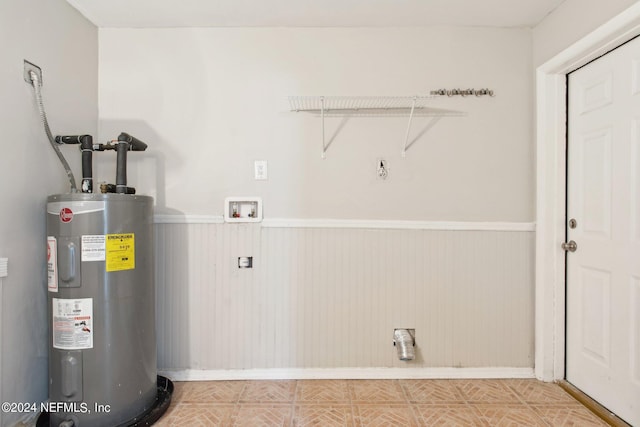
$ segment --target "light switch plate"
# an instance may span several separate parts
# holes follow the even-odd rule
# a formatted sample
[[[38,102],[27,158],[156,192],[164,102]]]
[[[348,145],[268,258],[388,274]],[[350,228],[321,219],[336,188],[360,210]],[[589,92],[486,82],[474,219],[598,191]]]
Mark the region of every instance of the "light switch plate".
[[[267,161],[262,160],[258,160],[254,162],[254,174],[255,180],[267,180],[268,178],[268,172]]]

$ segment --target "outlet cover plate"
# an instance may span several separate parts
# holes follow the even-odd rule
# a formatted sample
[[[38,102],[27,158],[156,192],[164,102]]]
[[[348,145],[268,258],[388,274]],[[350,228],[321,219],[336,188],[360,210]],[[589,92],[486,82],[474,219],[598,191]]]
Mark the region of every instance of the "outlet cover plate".
[[[267,161],[262,160],[258,160],[254,162],[254,176],[255,180],[267,180],[268,178],[268,170]]]

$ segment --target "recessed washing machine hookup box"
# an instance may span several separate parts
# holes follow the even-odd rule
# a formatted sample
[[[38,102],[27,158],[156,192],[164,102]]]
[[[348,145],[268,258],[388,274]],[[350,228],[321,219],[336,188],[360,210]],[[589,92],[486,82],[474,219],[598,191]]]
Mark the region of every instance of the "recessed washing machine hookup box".
[[[224,217],[226,222],[261,222],[263,217],[262,210],[262,199],[258,197],[229,197],[225,199]]]

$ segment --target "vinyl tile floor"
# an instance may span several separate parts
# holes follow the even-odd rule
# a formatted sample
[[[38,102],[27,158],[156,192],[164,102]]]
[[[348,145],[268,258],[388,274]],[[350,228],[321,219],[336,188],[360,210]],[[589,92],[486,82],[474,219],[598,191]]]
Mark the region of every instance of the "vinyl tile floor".
[[[545,383],[532,379],[510,379],[506,380],[311,380],[174,382],[175,388],[170,408],[155,426],[248,426],[252,427],[291,426],[353,427],[370,426],[608,426],[556,384]]]

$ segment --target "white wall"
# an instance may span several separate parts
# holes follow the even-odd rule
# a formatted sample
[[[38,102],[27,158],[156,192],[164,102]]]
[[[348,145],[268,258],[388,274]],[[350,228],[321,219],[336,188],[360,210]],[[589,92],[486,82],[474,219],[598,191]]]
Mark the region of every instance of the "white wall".
[[[566,0],[533,29],[533,63],[536,68],[572,44],[578,41],[595,29],[637,2],[637,0]]]
[[[149,143],[149,152],[131,154],[130,184],[157,197],[158,212],[221,215],[225,196],[263,196],[266,217],[487,221],[532,221],[533,213],[532,93],[531,36],[526,29],[438,28],[403,29],[326,28],[288,29],[100,29],[100,136],[105,141],[126,130]],[[338,133],[323,161],[320,157],[320,119],[301,113],[288,113],[287,95],[406,95],[425,94],[442,87],[488,87],[495,90],[496,98],[450,98],[433,100],[433,106],[465,111],[468,117],[442,119],[410,148],[405,159],[400,156],[407,118],[352,118]],[[113,181],[113,156],[104,155],[98,162],[98,179]],[[253,181],[253,160],[269,161],[269,181]],[[375,163],[380,156],[387,160],[391,171],[388,181],[375,180]],[[327,120],[327,139],[335,134],[341,119]],[[414,119],[413,136],[425,129],[427,119]]]
[[[97,30],[63,0],[3,0],[0,5],[0,114],[2,125],[0,172],[2,207],[0,211],[0,256],[9,257],[9,275],[2,280],[2,328],[1,333],[2,355],[2,401],[17,402],[39,401],[47,398],[47,334],[45,257],[46,253],[45,202],[47,194],[68,191],[66,176],[44,135],[34,100],[32,87],[23,80],[23,59],[28,60],[42,67],[44,84],[42,89],[51,126],[55,133],[96,133],[97,126]],[[79,178],[79,154],[76,147],[63,150]],[[13,423],[20,414],[3,414],[2,425]]]

